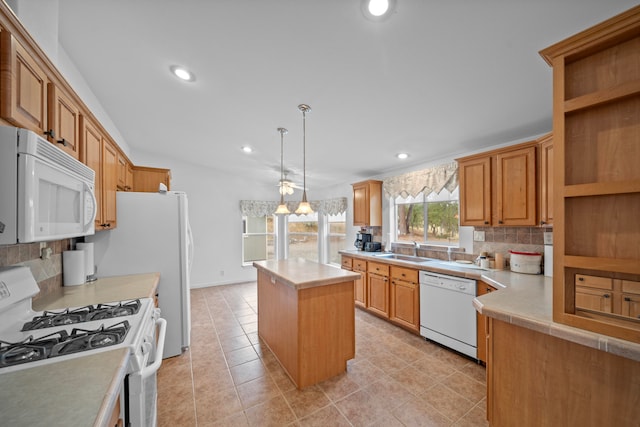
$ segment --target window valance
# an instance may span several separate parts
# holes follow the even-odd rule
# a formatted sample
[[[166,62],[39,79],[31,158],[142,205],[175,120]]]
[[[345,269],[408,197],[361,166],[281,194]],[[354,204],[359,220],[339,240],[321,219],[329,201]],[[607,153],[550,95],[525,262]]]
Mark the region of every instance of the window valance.
[[[257,217],[265,216],[274,214],[279,204],[279,201],[264,201],[240,200],[240,207],[241,211],[244,216]],[[317,201],[310,201],[310,205],[315,212],[331,215],[336,215],[345,212],[347,208],[347,198],[343,197]],[[285,203],[290,212],[294,213],[298,206],[299,201],[289,201]]]
[[[439,194],[444,188],[451,192],[458,186],[458,165],[456,161],[451,163],[442,165],[397,176],[387,178],[383,180],[383,189],[386,194],[394,198],[400,196],[405,197],[410,196],[415,197],[421,192],[427,195],[433,192]]]

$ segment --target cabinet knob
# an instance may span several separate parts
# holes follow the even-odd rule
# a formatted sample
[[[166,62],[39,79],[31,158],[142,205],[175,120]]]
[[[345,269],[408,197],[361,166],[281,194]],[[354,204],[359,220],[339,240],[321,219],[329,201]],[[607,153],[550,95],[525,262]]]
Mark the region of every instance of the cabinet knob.
[[[489,224],[489,221],[484,221],[484,224],[487,225]]]
[[[503,221],[501,220],[498,221],[499,224],[503,224]]]
[[[540,221],[540,225],[544,225],[547,223],[544,221]]]
[[[61,144],[66,147],[68,144],[68,142],[64,138],[60,140],[55,141],[59,144]]]
[[[55,131],[52,129],[49,130],[44,132],[44,135],[46,135],[52,138],[55,138]]]
[[[609,294],[605,294],[604,293],[603,298],[610,298],[610,295]]]
[[[488,287],[487,286],[486,291],[487,293],[492,292],[492,289]]]
[[[580,281],[584,281],[584,278],[583,277],[579,277],[578,280]]]
[[[108,228],[112,225],[109,223],[102,223],[104,224],[100,224],[100,226],[106,228]]]
[[[624,301],[629,302],[631,301],[631,298],[629,297],[624,297]]]

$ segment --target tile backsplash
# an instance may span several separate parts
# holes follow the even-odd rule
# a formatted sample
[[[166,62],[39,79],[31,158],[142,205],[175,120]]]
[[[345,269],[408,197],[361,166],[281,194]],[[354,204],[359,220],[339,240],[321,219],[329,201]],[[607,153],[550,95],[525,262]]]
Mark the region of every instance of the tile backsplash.
[[[24,265],[29,267],[40,289],[40,293],[33,299],[36,300],[53,291],[54,289],[62,287],[62,252],[70,249],[72,244],[71,239],[64,239],[59,241],[45,242],[47,248],[51,248],[51,253],[48,259],[42,259],[40,256],[40,243],[32,243],[0,246],[0,267],[19,265]]]
[[[473,241],[473,250],[474,254],[479,254],[482,252],[488,252],[491,257],[496,253],[503,253],[508,258],[509,250],[544,253],[544,232],[553,230],[549,228],[529,227],[475,227],[475,231],[484,231],[485,238],[484,242]]]

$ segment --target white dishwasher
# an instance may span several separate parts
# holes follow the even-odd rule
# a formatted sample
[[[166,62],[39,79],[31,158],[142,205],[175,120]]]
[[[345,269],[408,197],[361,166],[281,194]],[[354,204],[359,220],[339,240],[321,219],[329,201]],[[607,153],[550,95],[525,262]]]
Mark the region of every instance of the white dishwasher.
[[[420,271],[420,335],[475,359],[477,359],[477,330],[476,311],[472,303],[476,293],[476,280],[467,279],[424,271]]]

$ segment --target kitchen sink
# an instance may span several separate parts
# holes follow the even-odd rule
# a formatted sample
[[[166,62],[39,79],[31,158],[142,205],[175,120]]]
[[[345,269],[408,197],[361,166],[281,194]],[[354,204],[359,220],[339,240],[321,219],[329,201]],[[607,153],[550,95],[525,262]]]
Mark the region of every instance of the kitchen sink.
[[[464,268],[468,269],[485,270],[489,270],[472,263],[455,261],[434,260],[438,263],[449,267]]]
[[[398,260],[414,262],[419,263],[434,262],[439,260],[436,259],[416,256],[406,255],[391,253],[381,253],[379,254],[374,254],[373,256],[381,258]]]

